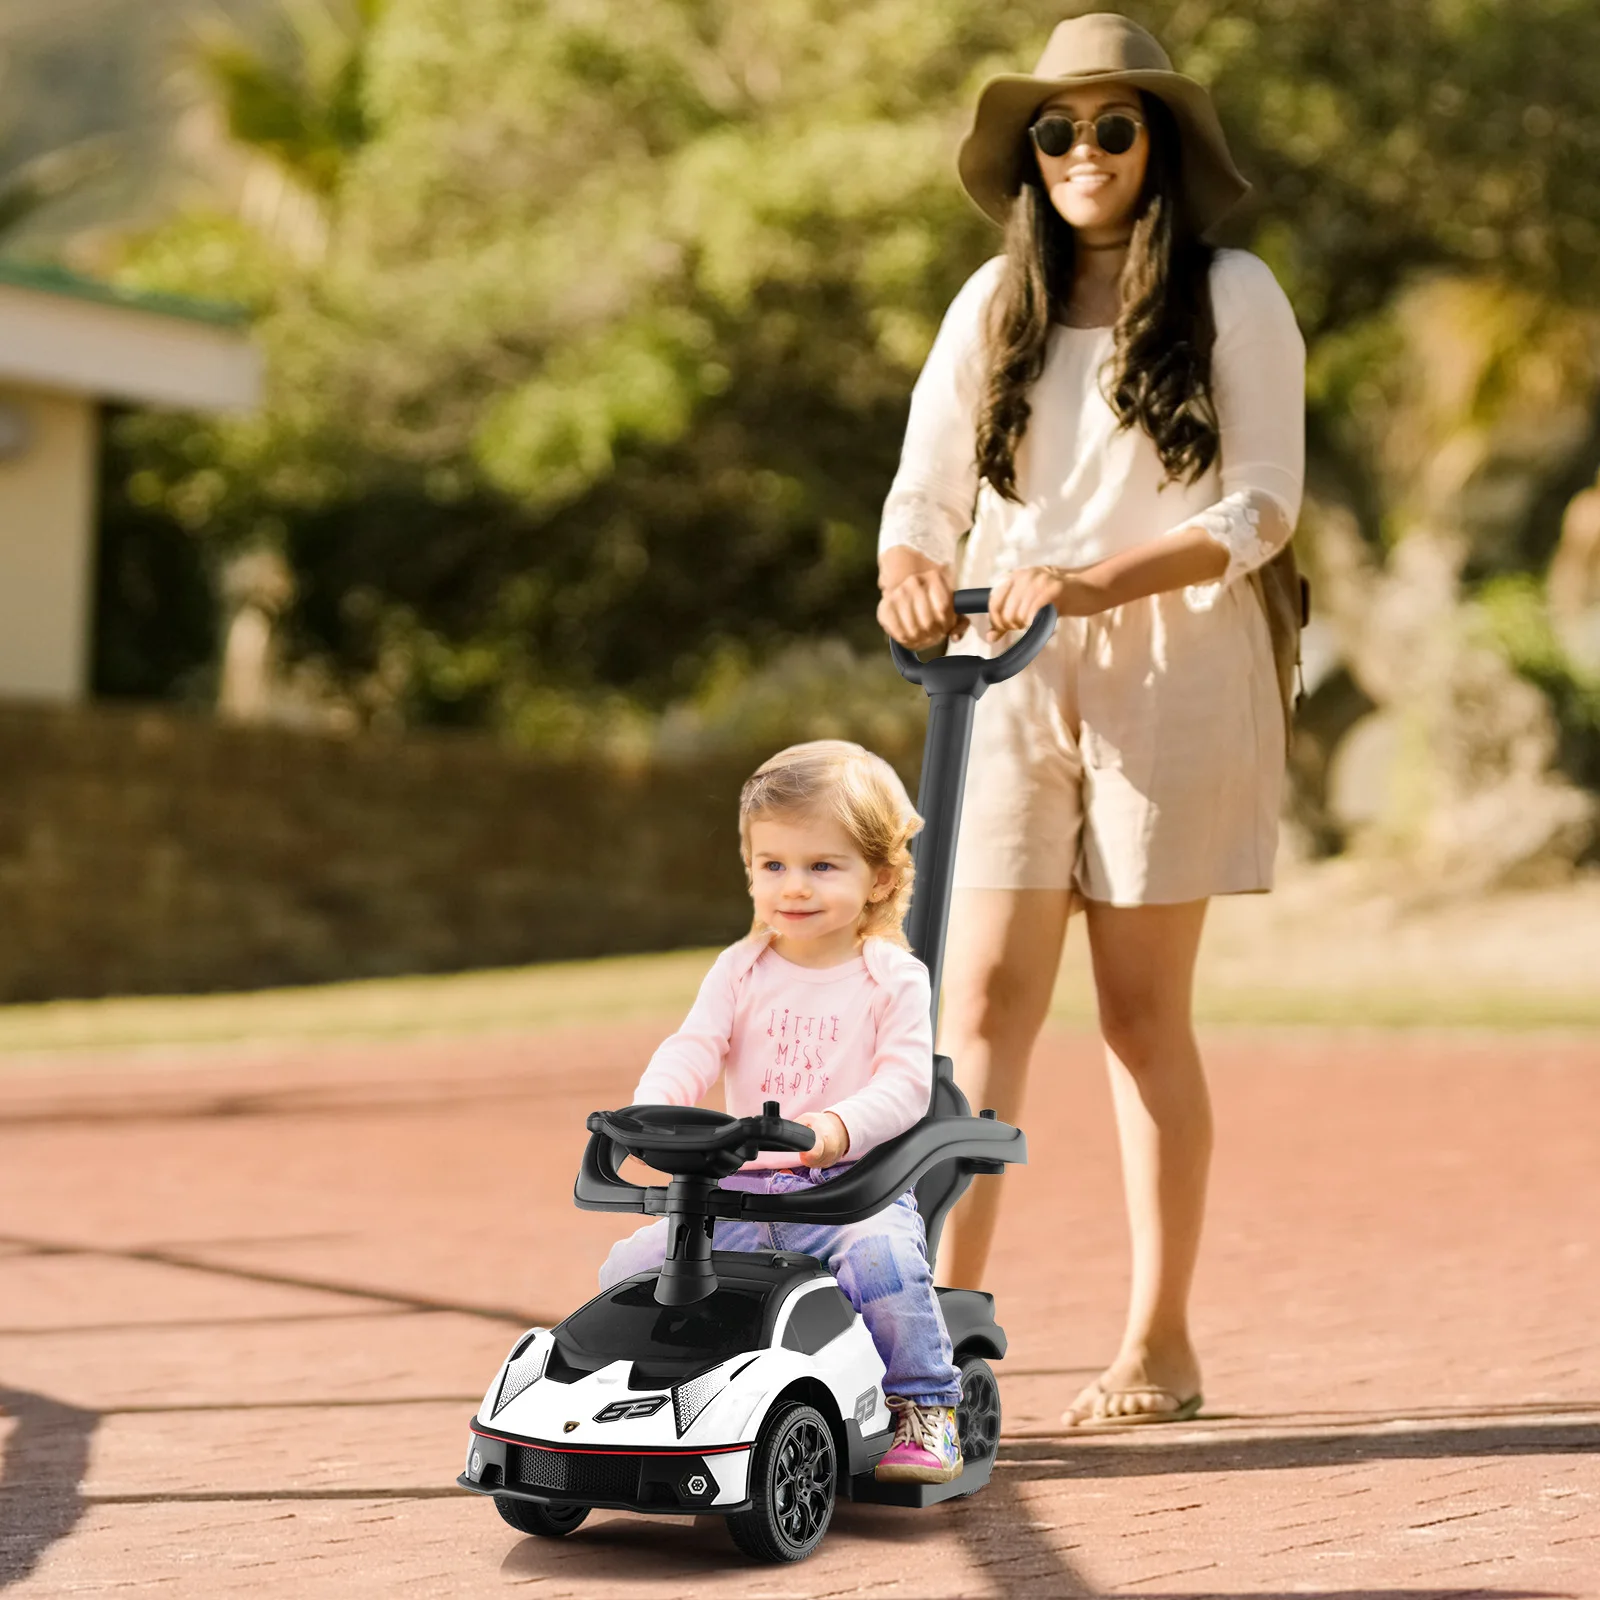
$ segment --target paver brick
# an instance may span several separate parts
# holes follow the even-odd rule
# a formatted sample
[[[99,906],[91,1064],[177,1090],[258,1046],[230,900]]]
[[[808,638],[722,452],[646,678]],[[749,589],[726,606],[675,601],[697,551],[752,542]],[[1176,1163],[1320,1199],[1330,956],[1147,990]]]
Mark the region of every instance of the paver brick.
[[[575,1212],[569,1196],[587,1109],[624,1098],[659,1026],[632,1023],[614,1030],[366,1046],[138,1054],[0,1074],[0,1590],[21,1596],[158,1592],[165,1596],[465,1596],[514,1587],[586,1600],[691,1591],[712,1596],[1323,1596],[1328,1600],[1600,1595],[1600,1396],[1593,1331],[1600,1322],[1600,1040],[1229,1032],[1206,1041],[1221,1136],[1195,1312],[1209,1405],[1191,1425],[1067,1436],[1056,1416],[1114,1347],[1128,1275],[1114,1141],[1094,1040],[1058,1030],[1041,1045],[1026,1114],[1032,1165],[1010,1174],[992,1281],[1012,1347],[1000,1369],[1007,1429],[991,1489],[925,1514],[843,1504],[824,1546],[798,1573],[751,1568],[715,1521],[596,1514],[567,1542],[522,1539],[453,1485],[469,1416],[497,1358],[522,1325],[558,1316],[588,1294],[607,1244],[631,1219]]]

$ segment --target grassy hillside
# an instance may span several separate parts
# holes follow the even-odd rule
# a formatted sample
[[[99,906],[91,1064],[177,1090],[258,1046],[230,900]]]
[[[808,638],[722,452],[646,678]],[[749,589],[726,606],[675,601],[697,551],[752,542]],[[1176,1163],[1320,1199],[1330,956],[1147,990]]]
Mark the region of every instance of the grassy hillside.
[[[1600,993],[1593,981],[1593,952],[1600,923],[1600,877],[1588,876],[1564,886],[1460,901],[1403,903],[1334,865],[1289,870],[1277,894],[1221,898],[1212,904],[1197,982],[1197,1016],[1205,1025],[1389,1027],[1592,1030],[1600,1026]],[[147,1049],[153,1061],[168,1061],[174,1048],[274,1041],[365,1040],[593,1026],[648,1017],[668,1028],[689,1005],[713,951],[682,951],[517,969],[339,984],[242,994],[133,997],[0,1007],[0,1068],[43,1066],[108,1050]],[[1074,921],[1052,1013],[1058,1023],[1092,1026],[1094,1003],[1082,918]]]

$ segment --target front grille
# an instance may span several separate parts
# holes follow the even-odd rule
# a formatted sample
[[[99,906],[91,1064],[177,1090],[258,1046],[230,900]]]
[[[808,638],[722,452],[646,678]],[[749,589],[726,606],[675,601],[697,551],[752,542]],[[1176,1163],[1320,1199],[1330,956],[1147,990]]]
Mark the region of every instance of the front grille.
[[[636,1501],[638,1497],[641,1457],[630,1454],[591,1453],[513,1446],[508,1447],[507,1478],[527,1487],[599,1500]]]

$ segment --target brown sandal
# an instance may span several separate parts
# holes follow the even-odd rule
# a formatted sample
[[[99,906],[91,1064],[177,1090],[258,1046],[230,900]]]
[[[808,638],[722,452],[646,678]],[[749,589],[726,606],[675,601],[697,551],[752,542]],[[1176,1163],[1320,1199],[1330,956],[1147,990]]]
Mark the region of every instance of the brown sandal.
[[[1062,1413],[1061,1422],[1069,1428],[1102,1428],[1173,1423],[1191,1420],[1200,1412],[1204,1396],[1198,1392],[1183,1400],[1172,1391],[1157,1385],[1137,1385],[1109,1390],[1098,1378],[1090,1387],[1097,1408],[1087,1416],[1081,1416],[1076,1404]],[[1163,1408],[1142,1410],[1109,1416],[1099,1409],[1099,1402],[1123,1396],[1157,1396],[1170,1403]]]

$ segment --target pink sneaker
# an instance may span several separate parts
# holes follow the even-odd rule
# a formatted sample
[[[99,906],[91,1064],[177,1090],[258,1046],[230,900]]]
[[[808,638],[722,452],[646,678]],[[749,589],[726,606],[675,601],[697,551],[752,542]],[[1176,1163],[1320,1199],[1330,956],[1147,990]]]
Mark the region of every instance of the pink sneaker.
[[[900,1396],[886,1396],[887,1405],[896,1415],[895,1443],[875,1467],[875,1479],[887,1482],[947,1483],[960,1475],[964,1467],[954,1409],[949,1407],[927,1407]]]

